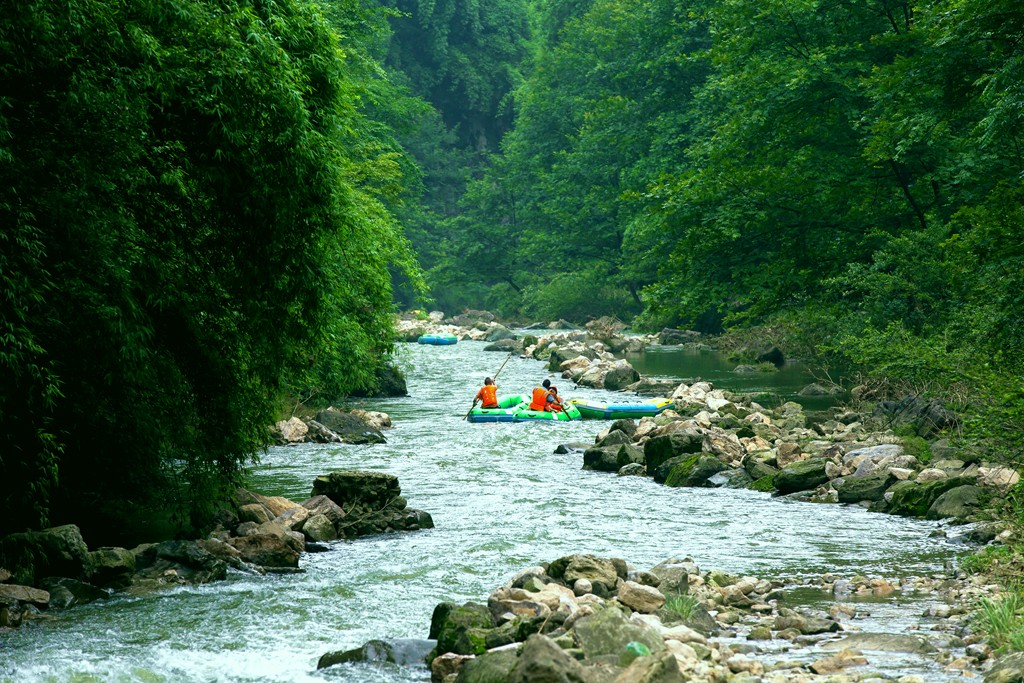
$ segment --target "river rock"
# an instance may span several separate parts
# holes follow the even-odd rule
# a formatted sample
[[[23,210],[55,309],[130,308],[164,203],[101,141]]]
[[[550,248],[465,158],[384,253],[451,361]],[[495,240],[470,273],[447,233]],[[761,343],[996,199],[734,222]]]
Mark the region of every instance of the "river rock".
[[[615,683],[685,683],[688,679],[682,673],[675,654],[669,651],[656,655],[638,657],[632,661],[625,671],[615,679]],[[695,653],[690,659],[696,659]]]
[[[625,360],[620,360],[613,363],[604,376],[603,382],[604,388],[610,391],[618,391],[623,390],[629,385],[639,380],[640,376],[638,372]]]
[[[1003,467],[993,467],[981,466],[978,471],[978,483],[983,486],[995,488],[1008,488],[1018,483],[1020,479],[1019,473],[1014,469]]]
[[[838,631],[842,628],[839,623],[831,619],[822,617],[802,614],[786,608],[780,608],[774,622],[773,630],[780,631],[792,628],[797,630],[804,635],[811,635]]]
[[[362,662],[386,662],[404,666],[422,665],[422,663],[435,646],[436,642],[432,640],[406,638],[406,639],[372,640],[360,647],[354,649],[327,653],[321,656],[317,665],[318,670],[341,663]]]
[[[42,581],[42,586],[50,595],[49,607],[54,608],[69,608],[76,605],[87,604],[94,601],[110,597],[110,593],[89,583],[65,577],[51,577]]]
[[[975,483],[974,479],[959,477],[954,477],[923,483],[912,481],[899,482],[893,485],[889,491],[892,495],[889,505],[890,513],[899,515],[921,517],[926,515],[932,504],[946,491],[962,486]]]
[[[612,446],[617,445],[632,444],[632,440],[630,436],[624,432],[618,429],[610,429],[607,435],[601,438],[597,442],[597,446]]]
[[[645,463],[650,473],[659,468],[661,464],[672,458],[685,455],[694,454],[702,452],[704,438],[703,434],[693,428],[683,432],[676,432],[648,439],[644,444]]]
[[[366,444],[385,443],[386,439],[380,431],[370,426],[367,422],[352,414],[343,412],[333,406],[317,413],[315,420],[339,436],[344,443],[353,444]]]
[[[987,502],[988,496],[984,489],[971,485],[964,485],[949,490],[941,494],[929,508],[925,516],[928,519],[954,518],[960,520],[965,520]]]
[[[308,426],[299,417],[291,417],[290,419],[278,421],[274,426],[272,430],[275,441],[279,445],[299,443],[304,442],[309,430]]]
[[[172,575],[176,580],[199,584],[225,579],[227,572],[227,564],[194,541],[165,541],[160,543],[140,546],[132,551],[136,558],[136,573],[146,578],[165,579]]]
[[[99,587],[123,588],[129,585],[136,570],[136,556],[127,549],[117,547],[102,547],[89,553],[87,576],[89,582]]]
[[[263,532],[229,539],[228,543],[237,550],[244,561],[260,566],[278,568],[298,567],[301,550],[294,547],[294,543],[283,533],[273,533]]]
[[[984,683],[1018,683],[1024,679],[1024,653],[1017,652],[1005,655],[997,659],[989,671],[985,674]]]
[[[645,624],[631,621],[616,607],[608,606],[592,615],[578,619],[573,626],[577,642],[588,658],[593,658],[605,655],[621,656],[626,650],[626,645],[631,642],[641,642],[653,653],[664,651],[665,646],[661,634],[653,628]]]
[[[584,667],[547,636],[535,634],[528,637],[521,649],[514,665],[506,678],[502,679],[506,683],[536,683],[544,681],[558,682],[562,681],[582,683],[590,679]]]
[[[394,502],[400,497],[401,490],[397,476],[385,473],[351,470],[338,470],[325,475],[318,476],[313,482],[312,497],[324,495],[345,510],[355,506],[361,506],[379,510]]]
[[[654,613],[665,603],[666,598],[657,588],[641,584],[634,581],[628,580],[621,583],[617,593],[618,600],[631,609],[637,612],[648,613]]]
[[[302,530],[305,536],[310,540],[316,542],[326,542],[333,541],[338,539],[338,533],[334,524],[326,514],[321,513],[317,513],[310,516],[303,526]]]
[[[809,668],[815,673],[821,675],[836,673],[850,667],[867,665],[868,661],[859,650],[848,648],[842,650],[837,654],[833,656],[819,659],[810,664]]]
[[[828,651],[852,648],[864,651],[898,652],[928,655],[938,651],[936,647],[920,636],[897,634],[873,633],[851,633],[840,639],[822,644],[822,649]]]
[[[689,559],[670,558],[658,564],[649,571],[659,579],[658,589],[664,594],[685,594],[688,590],[690,573],[698,573],[696,565]]]
[[[815,458],[796,462],[781,470],[774,478],[774,485],[780,494],[784,494],[813,489],[818,486],[828,481],[825,459]]]
[[[445,601],[434,608],[428,638],[437,640],[436,650],[437,654],[452,653],[466,655],[480,655],[487,649],[485,643],[486,631],[495,627],[489,607],[469,601],[461,606]]]
[[[14,583],[25,585],[37,585],[43,578],[60,576],[83,579],[88,565],[88,548],[77,525],[64,525],[43,530],[10,534],[0,540],[0,564],[10,572]]]
[[[578,554],[559,558],[548,565],[548,572],[552,578],[563,580],[566,584],[572,585],[577,579],[585,579],[594,584],[600,584],[607,592],[615,589],[619,576],[618,572],[612,560],[601,558],[587,554]]]
[[[589,448],[584,452],[582,469],[587,470],[610,472],[615,472],[619,470],[618,459],[618,452],[622,446],[620,445],[612,445],[610,446],[597,446]]]
[[[50,601],[50,593],[47,591],[27,586],[11,584],[0,584],[0,602],[9,601],[16,601],[20,603],[35,605],[39,607],[47,607]]]
[[[776,467],[782,469],[796,462],[808,459],[809,456],[803,453],[799,445],[795,443],[786,442],[779,445],[776,451]]]
[[[882,472],[859,477],[854,475],[843,479],[841,484],[837,485],[838,501],[842,503],[858,503],[862,501],[881,501],[886,490],[897,481],[896,477],[889,472]]]
[[[725,470],[729,467],[715,456],[701,454],[696,454],[683,459],[671,469],[665,478],[664,485],[672,487],[700,487],[711,486],[708,480],[717,473]]]

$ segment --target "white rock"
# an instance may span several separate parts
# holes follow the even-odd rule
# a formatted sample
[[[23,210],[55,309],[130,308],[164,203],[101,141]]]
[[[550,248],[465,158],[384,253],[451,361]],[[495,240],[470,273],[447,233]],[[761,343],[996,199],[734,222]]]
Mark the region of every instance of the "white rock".
[[[708,644],[707,638],[703,635],[691,628],[683,624],[679,624],[662,630],[662,636],[664,640],[669,641],[671,640],[686,643],[698,643],[704,645]]]
[[[1012,469],[1003,467],[983,467],[978,468],[978,479],[979,485],[998,488],[1007,488],[1017,483],[1020,479],[1019,473]]]
[[[917,477],[917,481],[922,483],[940,480],[948,478],[948,474],[944,471],[936,468],[928,468],[920,472]]]
[[[732,405],[732,402],[724,398],[709,396],[706,400],[706,404],[710,410],[716,412],[728,406]]]
[[[301,443],[304,439],[308,432],[308,427],[302,420],[297,417],[293,417],[286,421],[283,420],[276,423],[276,427],[281,434],[283,439],[289,443]]]
[[[654,612],[665,603],[665,597],[660,591],[653,587],[643,585],[633,581],[624,581],[619,588],[617,596],[622,603],[636,611],[649,613]]]

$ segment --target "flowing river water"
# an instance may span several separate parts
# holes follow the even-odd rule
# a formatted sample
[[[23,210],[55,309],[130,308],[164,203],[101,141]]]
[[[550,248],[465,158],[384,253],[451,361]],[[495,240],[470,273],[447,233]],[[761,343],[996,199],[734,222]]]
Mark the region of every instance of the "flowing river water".
[[[0,635],[0,682],[331,681],[429,682],[429,671],[417,666],[342,665],[316,672],[316,661],[324,652],[357,647],[374,638],[426,638],[433,606],[442,601],[480,601],[521,568],[576,552],[623,558],[643,570],[671,557],[691,556],[701,568],[773,578],[866,574],[894,577],[941,573],[960,549],[932,536],[938,524],[870,513],[856,506],[819,505],[772,499],[766,494],[743,490],[667,488],[645,478],[581,471],[582,455],[551,453],[560,442],[591,441],[603,422],[472,424],[461,420],[478,386],[504,361],[504,354],[483,351],[484,343],[464,342],[448,347],[404,345],[400,358],[409,380],[409,397],[366,401],[365,407],[389,412],[395,425],[382,446],[307,445],[269,449],[251,475],[250,489],[302,501],[309,496],[313,477],[337,469],[368,469],[397,475],[410,506],[431,513],[436,529],[336,542],[328,552],[303,555],[300,574],[256,576],[232,572],[227,581],[136,597],[126,595],[61,612]],[[548,376],[569,396],[621,402],[622,396],[596,390],[572,389],[536,361],[512,357],[499,375],[499,394],[524,393]],[[930,600],[909,597],[863,607],[872,615],[856,622],[862,629],[898,633],[913,627]],[[883,661],[872,658],[872,668],[892,675],[917,672],[930,681],[956,680],[925,658],[889,656]],[[662,358],[652,374],[690,376],[700,372],[676,368]]]

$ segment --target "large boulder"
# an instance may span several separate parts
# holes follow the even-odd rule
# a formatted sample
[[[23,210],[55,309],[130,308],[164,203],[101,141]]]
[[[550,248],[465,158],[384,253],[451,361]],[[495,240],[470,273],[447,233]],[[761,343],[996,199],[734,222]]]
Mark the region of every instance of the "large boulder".
[[[584,453],[583,469],[608,472],[617,472],[623,467],[631,463],[644,464],[644,451],[638,446],[630,444],[619,444],[607,446],[598,446],[587,449]]]
[[[931,507],[941,495],[950,490],[963,486],[975,484],[976,480],[972,478],[962,477],[952,477],[921,483],[914,481],[902,481],[894,484],[890,490],[892,497],[889,503],[889,513],[898,515],[921,517],[925,516]]]
[[[954,518],[958,520],[965,520],[986,504],[990,496],[986,490],[978,486],[970,485],[964,485],[949,490],[941,494],[929,508],[925,516],[930,519]]]
[[[236,537],[227,540],[230,545],[239,551],[241,559],[255,565],[274,568],[294,568],[298,567],[301,550],[296,548],[294,543],[283,533],[257,533],[251,535]]]
[[[1024,653],[1018,652],[1014,652],[998,658],[989,671],[985,674],[984,683],[1019,683],[1024,680]]]
[[[671,487],[702,487],[711,486],[708,480],[714,475],[729,468],[728,466],[716,457],[704,454],[695,454],[684,459],[674,466],[665,479],[664,484]]]
[[[539,634],[533,634],[525,641],[514,666],[506,678],[502,679],[506,683],[588,683],[591,679],[583,665],[576,660],[549,638]]]
[[[442,681],[446,680],[441,674],[454,667],[458,667],[457,683],[503,683],[509,680],[513,669],[518,661],[518,652],[514,649],[503,649],[488,651],[479,657],[468,657],[451,654],[447,654],[434,660],[431,665],[432,675],[431,681]],[[461,668],[459,660],[454,658],[462,659]]]
[[[959,417],[936,400],[930,400],[917,396],[908,395],[898,401],[882,401],[876,404],[875,409],[876,413],[887,417],[896,424],[904,424],[909,425],[916,431],[917,435],[926,438],[936,433],[956,427],[959,423]]]
[[[611,391],[618,391],[623,390],[640,379],[639,373],[625,360],[620,360],[615,362],[604,376],[604,388]]]
[[[861,477],[852,476],[844,478],[836,488],[838,495],[838,501],[842,503],[858,503],[862,501],[879,501],[883,499],[884,494],[897,480],[896,476],[887,470]]]
[[[829,480],[826,470],[826,464],[829,460],[818,458],[794,462],[782,470],[774,477],[774,485],[780,494],[784,494],[813,489]]]
[[[550,563],[548,567],[548,572],[551,577],[562,580],[567,584],[572,585],[577,579],[585,579],[596,585],[602,585],[608,592],[615,588],[619,575],[615,563],[611,560],[587,554],[577,554],[560,558]]]
[[[118,547],[103,547],[89,553],[87,574],[89,582],[100,587],[123,588],[129,585],[136,570],[136,556],[128,550]]]
[[[28,585],[39,585],[39,581],[48,577],[66,577],[84,579],[88,565],[88,548],[78,527],[74,525],[64,525],[43,530],[12,534],[0,539],[0,566],[11,572],[13,583]]]
[[[573,625],[577,642],[588,658],[610,655],[618,657],[625,653],[627,644],[633,642],[643,643],[653,653],[664,650],[664,642],[661,634],[649,625],[631,620],[618,608],[610,605],[592,615],[580,618]]]
[[[880,652],[895,652],[930,655],[937,653],[938,649],[922,636],[902,634],[872,633],[851,633],[838,640],[824,643],[821,648],[828,651],[842,650],[849,648]]]
[[[341,438],[342,442],[350,444],[366,444],[385,443],[386,439],[380,431],[372,427],[364,420],[352,414],[341,411],[334,407],[330,407],[317,413],[315,421],[319,423]]]
[[[486,633],[495,626],[490,610],[487,606],[476,603],[468,602],[461,606],[448,602],[438,604],[433,613],[428,637],[437,641],[436,654],[452,653],[466,655],[478,655],[486,651]]]
[[[397,476],[385,473],[354,470],[337,470],[324,475],[320,475],[314,480],[311,496],[325,495],[344,510],[359,506],[375,509],[381,509],[397,501],[401,495],[401,490]]]
[[[136,573],[146,578],[163,579],[171,575],[182,581],[199,584],[224,579],[227,573],[227,564],[194,541],[165,541],[160,543],[141,546],[132,551],[136,558]]]
[[[649,472],[653,472],[665,462],[672,458],[684,455],[699,453],[703,450],[704,435],[695,429],[688,430],[654,437],[647,440],[644,444],[644,451],[645,461]]]

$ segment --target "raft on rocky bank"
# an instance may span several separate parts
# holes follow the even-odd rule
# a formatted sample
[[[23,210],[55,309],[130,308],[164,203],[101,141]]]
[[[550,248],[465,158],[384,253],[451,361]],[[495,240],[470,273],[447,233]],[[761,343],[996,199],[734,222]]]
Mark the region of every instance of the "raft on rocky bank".
[[[674,404],[672,398],[653,398],[642,402],[614,404],[588,401],[583,399],[572,399],[571,403],[577,408],[583,419],[601,419],[610,420],[647,417],[653,417],[668,409],[674,408]]]
[[[565,412],[553,412],[530,410],[528,402],[520,395],[514,395],[499,399],[498,408],[475,408],[469,412],[466,419],[470,422],[478,423],[499,422],[520,422],[544,420],[551,421],[566,421],[583,419],[580,412],[572,403],[565,404]]]

